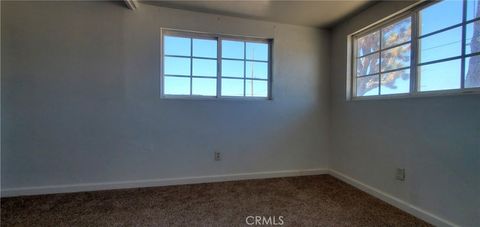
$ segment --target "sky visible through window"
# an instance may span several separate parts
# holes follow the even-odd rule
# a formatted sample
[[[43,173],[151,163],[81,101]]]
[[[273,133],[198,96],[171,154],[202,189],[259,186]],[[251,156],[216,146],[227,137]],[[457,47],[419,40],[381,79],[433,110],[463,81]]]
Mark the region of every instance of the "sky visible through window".
[[[221,40],[221,55],[218,57],[218,46],[217,39],[194,38],[164,35],[164,85],[164,94],[171,95],[217,96],[217,70],[218,62],[220,62],[220,85],[221,87],[219,96],[237,96],[268,97],[269,63],[269,45],[266,43],[232,40]]]
[[[357,61],[357,76],[367,76],[357,78],[357,96],[367,96],[385,94],[408,93],[410,88],[409,68],[402,71],[402,67],[414,66],[409,63],[410,54],[410,48],[407,43],[403,49],[396,50],[390,49],[386,51],[393,50],[391,54],[385,53],[389,57],[385,57],[382,49],[382,57],[377,54],[367,55],[380,49],[378,40],[385,36],[393,39],[393,43],[404,43],[409,40],[402,33],[408,32],[411,38],[411,22],[408,16],[408,20],[404,20],[392,25],[390,30],[384,30],[380,35],[378,31],[357,39],[358,46],[357,55],[361,57]],[[418,40],[418,64],[462,56],[462,25],[436,34],[427,36]],[[419,91],[427,91],[457,89],[461,88],[461,58],[422,66],[418,66],[417,85]],[[419,13],[419,37],[462,23],[463,19],[463,0],[449,0],[437,3],[422,9]],[[480,21],[474,21],[466,25],[465,55],[480,52],[478,48],[480,41],[479,31],[480,27]],[[479,17],[478,8],[479,0],[468,0],[466,16],[468,21]],[[385,63],[393,65],[392,69],[399,68],[396,72],[381,73],[374,76],[369,75],[378,73],[379,59],[383,69]],[[470,58],[465,58],[465,77],[470,70],[478,71],[471,68],[477,64],[470,64]],[[480,82],[474,82],[465,87],[480,87]],[[471,57],[479,62],[479,57]],[[382,44],[382,48],[388,48]]]

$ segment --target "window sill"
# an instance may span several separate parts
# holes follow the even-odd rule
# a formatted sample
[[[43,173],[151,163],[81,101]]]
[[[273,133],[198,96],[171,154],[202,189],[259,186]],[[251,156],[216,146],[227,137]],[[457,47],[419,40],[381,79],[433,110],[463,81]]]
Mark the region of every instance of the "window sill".
[[[358,101],[381,100],[391,100],[398,99],[421,98],[428,98],[437,97],[452,96],[475,95],[480,95],[480,88],[473,88],[469,89],[459,89],[451,90],[433,91],[419,92],[411,94],[400,94],[388,95],[368,96],[356,97],[352,97],[346,101]]]
[[[220,97],[212,96],[195,96],[175,95],[162,95],[160,98],[163,100],[198,100],[219,101],[231,101],[229,100],[236,101],[270,101],[274,100],[272,98],[264,97],[245,97],[225,96]]]

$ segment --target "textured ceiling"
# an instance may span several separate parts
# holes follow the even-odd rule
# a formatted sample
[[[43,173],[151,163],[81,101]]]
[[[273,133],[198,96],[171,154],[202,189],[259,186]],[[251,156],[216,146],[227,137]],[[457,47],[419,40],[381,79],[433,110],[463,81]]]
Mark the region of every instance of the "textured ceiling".
[[[346,16],[372,3],[372,0],[352,0],[348,1],[344,0],[332,1],[283,1],[269,0],[247,1],[216,0],[206,1],[201,0],[193,1],[181,1],[163,0],[161,1],[140,1],[143,3],[165,7],[181,9],[232,16],[292,24],[319,27],[327,27],[337,22]]]

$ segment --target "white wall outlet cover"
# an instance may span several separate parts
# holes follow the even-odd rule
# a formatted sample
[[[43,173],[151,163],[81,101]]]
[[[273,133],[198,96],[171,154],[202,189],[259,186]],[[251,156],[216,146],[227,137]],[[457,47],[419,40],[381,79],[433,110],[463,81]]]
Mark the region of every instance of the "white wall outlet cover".
[[[221,156],[220,152],[214,152],[214,160],[216,161],[220,161],[221,160]]]
[[[397,168],[396,171],[396,179],[400,181],[404,181],[405,179],[405,169],[403,168]]]

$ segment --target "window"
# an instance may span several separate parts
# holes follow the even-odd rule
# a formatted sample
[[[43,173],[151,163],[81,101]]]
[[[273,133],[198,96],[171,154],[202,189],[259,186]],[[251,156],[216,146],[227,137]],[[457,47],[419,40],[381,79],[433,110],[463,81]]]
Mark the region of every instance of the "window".
[[[162,95],[169,97],[208,97],[212,98],[235,97],[262,98],[262,99],[271,98],[271,39],[242,38],[229,36],[209,35],[201,33],[183,32],[167,30],[162,30],[163,44],[162,87]]]
[[[383,23],[356,34],[352,35],[352,51],[351,96],[355,97],[376,96],[413,96],[437,92],[463,92],[480,91],[480,0],[446,0],[439,2],[429,2],[423,3]]]

